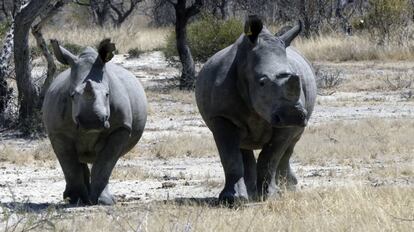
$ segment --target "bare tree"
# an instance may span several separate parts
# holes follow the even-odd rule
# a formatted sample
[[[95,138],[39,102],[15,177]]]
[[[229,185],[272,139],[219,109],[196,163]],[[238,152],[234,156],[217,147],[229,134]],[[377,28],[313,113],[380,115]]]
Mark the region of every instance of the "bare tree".
[[[150,17],[152,21],[152,24],[156,26],[169,26],[174,24],[175,20],[175,10],[168,1],[162,0],[156,0],[152,2],[152,3],[149,7],[148,13],[145,14]]]
[[[101,27],[105,25],[107,21],[110,17],[111,9],[109,0],[75,0],[73,1],[79,5],[89,7],[90,11],[92,12],[93,18],[95,23]]]
[[[224,20],[228,18],[229,14],[229,5],[231,1],[232,0],[206,0],[204,4],[206,9],[210,11],[215,17],[220,18]]]
[[[47,64],[47,75],[43,85],[41,86],[40,97],[40,102],[43,102],[44,94],[45,96],[46,91],[52,82],[54,78],[56,70],[56,66],[52,55],[49,51],[45,40],[42,33],[42,29],[45,24],[55,15],[59,12],[59,11],[66,3],[71,0],[59,0],[53,4],[49,4],[47,11],[39,16],[39,22],[32,26],[32,33],[36,40],[37,44],[46,60]]]
[[[74,2],[80,5],[89,7],[94,17],[96,24],[102,27],[107,23],[110,18],[114,26],[119,27],[131,14],[139,3],[143,2],[145,0],[74,0]]]
[[[31,74],[30,53],[28,40],[31,27],[36,18],[43,12],[45,12],[50,5],[50,0],[39,1],[37,0],[33,0],[24,5],[20,12],[17,13],[15,19],[14,42],[14,51],[15,69],[18,92],[18,98],[20,106],[19,109],[19,120],[21,128],[33,128],[34,125],[38,125],[40,113],[39,112],[40,105],[39,92],[35,85]],[[27,130],[23,132],[30,133]]]
[[[195,0],[191,2],[186,0],[162,0],[168,2],[174,7],[175,11],[176,18],[175,23],[176,43],[177,49],[182,66],[182,73],[180,79],[180,89],[190,89],[194,87],[195,77],[195,66],[188,43],[187,34],[187,25],[191,17],[197,15],[200,11],[203,4],[203,0]]]
[[[115,26],[119,27],[133,11],[139,3],[143,1],[144,0],[131,0],[127,1],[121,0],[115,1],[117,0],[109,0],[109,3],[111,8],[115,14],[112,14],[111,16],[114,22]],[[128,2],[127,4],[124,2]]]

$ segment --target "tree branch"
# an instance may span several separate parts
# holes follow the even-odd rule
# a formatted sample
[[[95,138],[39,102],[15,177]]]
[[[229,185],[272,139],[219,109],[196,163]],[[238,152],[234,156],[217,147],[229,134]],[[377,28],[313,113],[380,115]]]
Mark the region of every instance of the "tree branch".
[[[196,0],[190,7],[186,8],[185,14],[187,19],[188,19],[193,16],[199,13],[201,8],[203,5],[203,0]]]
[[[81,6],[91,6],[91,4],[89,3],[80,2],[80,0],[73,0],[73,2]]]
[[[178,3],[176,3],[171,0],[166,0],[166,1],[174,6],[178,5],[176,4]]]

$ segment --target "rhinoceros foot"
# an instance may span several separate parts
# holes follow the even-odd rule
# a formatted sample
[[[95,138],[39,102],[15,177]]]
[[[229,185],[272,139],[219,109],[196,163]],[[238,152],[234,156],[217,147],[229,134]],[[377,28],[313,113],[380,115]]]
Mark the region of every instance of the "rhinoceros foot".
[[[67,200],[69,204],[84,205],[90,205],[91,203],[88,196],[88,191],[86,187],[87,186],[81,186],[75,187],[71,186],[67,186],[63,194],[63,197],[66,202]]]
[[[222,191],[219,196],[219,200],[220,202],[225,204],[234,205],[235,203],[248,201],[249,197],[247,192],[245,183],[243,178],[240,178],[234,185],[230,186],[226,186]]]
[[[97,203],[100,205],[112,205],[116,204],[116,200],[114,196],[109,192],[108,186],[107,185],[99,197]]]

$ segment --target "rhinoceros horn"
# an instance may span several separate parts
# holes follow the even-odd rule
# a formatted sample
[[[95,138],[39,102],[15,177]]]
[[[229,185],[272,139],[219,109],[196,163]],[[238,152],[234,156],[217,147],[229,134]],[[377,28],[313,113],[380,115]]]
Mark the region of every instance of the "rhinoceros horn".
[[[290,46],[291,43],[301,31],[302,29],[302,22],[299,20],[298,24],[286,32],[282,34],[279,38],[280,39],[284,42],[285,46],[286,47]]]
[[[93,90],[91,80],[87,80],[86,83],[86,85],[84,89],[85,93],[90,94],[94,93],[93,92]]]

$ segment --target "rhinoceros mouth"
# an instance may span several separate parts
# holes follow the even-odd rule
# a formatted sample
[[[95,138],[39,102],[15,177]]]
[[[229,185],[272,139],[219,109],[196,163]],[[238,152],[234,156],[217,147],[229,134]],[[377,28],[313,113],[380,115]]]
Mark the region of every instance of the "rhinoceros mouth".
[[[296,107],[290,108],[286,107],[275,111],[274,112],[271,117],[271,125],[274,127],[306,127],[308,122],[306,110],[301,108]]]
[[[110,124],[108,120],[98,120],[100,119],[92,120],[83,120],[79,117],[76,118],[77,129],[80,130],[91,132],[99,132],[103,130],[108,129],[110,128]]]
[[[306,127],[308,123],[308,119],[307,121],[306,119],[301,121],[279,122],[274,122],[272,123],[272,127],[276,128],[280,128],[297,127]]]

